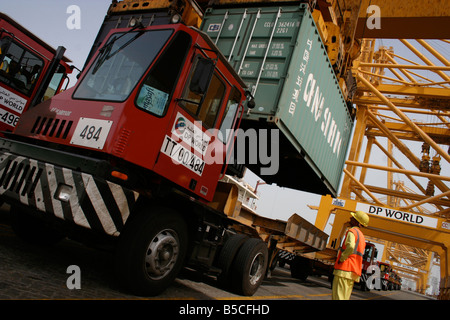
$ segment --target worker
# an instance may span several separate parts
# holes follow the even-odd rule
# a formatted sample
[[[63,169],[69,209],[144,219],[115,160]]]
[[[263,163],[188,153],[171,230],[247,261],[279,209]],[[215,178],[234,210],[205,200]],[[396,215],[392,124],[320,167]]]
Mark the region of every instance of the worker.
[[[360,230],[361,226],[367,227],[369,223],[369,218],[368,214],[362,211],[358,211],[354,212],[351,212],[350,224],[351,228],[347,231],[342,248],[340,248],[334,268],[334,278],[332,286],[332,300],[349,300],[353,289],[354,281],[359,282],[362,271],[362,261],[365,248],[365,238],[363,234]]]

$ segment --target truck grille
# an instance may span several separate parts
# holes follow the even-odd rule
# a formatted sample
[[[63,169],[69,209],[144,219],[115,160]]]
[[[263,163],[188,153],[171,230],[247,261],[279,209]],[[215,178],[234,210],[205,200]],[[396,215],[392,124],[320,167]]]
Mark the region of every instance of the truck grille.
[[[73,121],[62,120],[58,119],[43,117],[39,116],[36,120],[31,130],[31,133],[34,134],[46,136],[51,137],[66,139],[72,126]]]
[[[121,131],[119,138],[118,138],[113,151],[115,155],[120,156],[123,154],[128,144],[128,141],[131,135],[131,131],[124,128]]]
[[[31,197],[34,195],[34,191],[43,171],[43,169],[35,167],[25,163],[16,161],[9,159],[7,162],[0,179],[0,186],[7,190],[15,193],[21,196],[26,196]]]

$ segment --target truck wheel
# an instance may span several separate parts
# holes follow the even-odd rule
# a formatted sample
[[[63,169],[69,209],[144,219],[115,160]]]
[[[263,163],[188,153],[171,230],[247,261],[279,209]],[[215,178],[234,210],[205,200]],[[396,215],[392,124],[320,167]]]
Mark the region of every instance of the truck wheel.
[[[151,213],[147,212],[141,212],[133,219],[120,236],[115,258],[115,270],[120,284],[127,288],[137,295],[154,296],[165,290],[174,280],[183,266],[188,242],[187,227],[182,217],[171,209],[158,207],[153,209]]]
[[[278,255],[276,255],[272,260],[270,264],[270,266],[268,266],[266,274],[266,278],[271,278],[272,274],[272,272],[276,267],[278,263],[279,257],[278,259]],[[269,257],[269,263],[271,258],[272,257]]]
[[[238,251],[241,247],[247,240],[248,236],[241,234],[234,234],[226,240],[223,247],[220,252],[218,260],[218,266],[222,271],[218,277],[218,281],[220,285],[226,287],[230,282],[230,271],[232,263]]]
[[[250,296],[254,294],[261,284],[264,279],[268,262],[268,251],[266,243],[259,239],[255,238],[249,238],[242,246],[239,250],[232,264],[231,284],[233,291],[241,295]]]
[[[308,259],[302,257],[296,256],[292,262],[291,265],[291,275],[292,277],[300,280],[305,281],[311,273],[312,271],[311,261]]]
[[[369,291],[371,290],[367,287],[366,283],[366,279],[362,277],[360,279],[360,290],[364,292],[365,291]]]
[[[11,225],[14,232],[18,237],[30,243],[41,245],[53,245],[59,242],[67,236],[64,233],[52,227],[43,220],[35,216],[35,215],[15,206],[11,206],[10,212],[11,214]]]

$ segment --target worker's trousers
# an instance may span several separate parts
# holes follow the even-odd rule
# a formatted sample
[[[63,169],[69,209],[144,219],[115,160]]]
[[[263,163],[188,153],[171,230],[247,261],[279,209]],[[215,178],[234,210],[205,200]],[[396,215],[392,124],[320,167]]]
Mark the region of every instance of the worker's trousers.
[[[349,279],[338,276],[335,275],[334,278],[332,286],[332,300],[349,300],[353,289],[354,281],[354,280]]]

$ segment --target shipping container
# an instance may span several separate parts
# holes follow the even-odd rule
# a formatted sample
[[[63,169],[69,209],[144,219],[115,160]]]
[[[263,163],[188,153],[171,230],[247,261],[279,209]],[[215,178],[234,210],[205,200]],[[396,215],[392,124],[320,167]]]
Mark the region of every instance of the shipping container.
[[[253,109],[246,110],[242,125],[242,128],[279,129],[279,142],[275,147],[271,145],[271,152],[279,152],[279,165],[276,174],[263,175],[259,169],[265,165],[262,160],[257,163],[247,163],[245,165],[269,183],[275,183],[280,186],[316,193],[337,195],[353,125],[353,121],[316,26],[306,3],[295,6],[278,6],[273,3],[267,6],[240,8],[210,8],[205,13],[201,29],[209,35],[249,87],[257,106]],[[270,137],[277,138],[273,131]]]
[[[197,5],[195,1],[185,1],[175,2],[170,0],[148,1],[123,0],[119,2],[113,0],[110,6],[96,37],[93,45],[88,55],[84,66],[86,67],[105,39],[111,30],[115,29],[144,26],[172,24],[182,19],[188,25],[198,27],[202,18],[202,14],[201,10]]]

